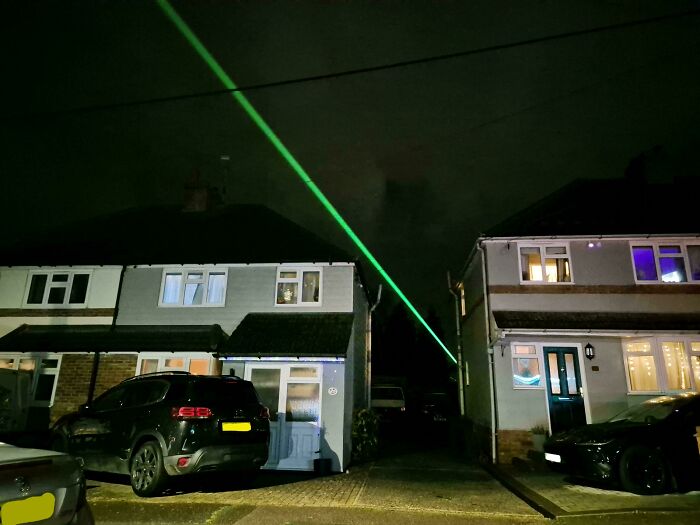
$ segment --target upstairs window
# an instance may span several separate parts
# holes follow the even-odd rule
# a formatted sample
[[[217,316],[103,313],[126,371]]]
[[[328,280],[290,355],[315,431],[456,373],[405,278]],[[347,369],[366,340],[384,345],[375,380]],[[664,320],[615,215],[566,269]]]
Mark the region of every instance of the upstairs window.
[[[320,305],[321,301],[321,269],[280,268],[277,273],[276,288],[276,305],[280,306],[285,305],[294,305],[309,306]]]
[[[86,305],[88,288],[90,277],[90,272],[84,271],[52,271],[48,272],[31,272],[24,305],[28,307],[80,307]]]
[[[668,242],[660,243],[649,243],[631,244],[631,251],[635,274],[635,282],[640,283],[673,283],[700,282],[700,245]]]
[[[568,244],[547,244],[545,245],[518,245],[521,276],[521,283],[540,283],[544,284],[555,283],[572,283],[571,263]]]
[[[214,270],[192,269],[194,270],[164,270],[160,296],[159,306],[170,307],[191,307],[224,306],[226,293],[227,275],[226,271]]]

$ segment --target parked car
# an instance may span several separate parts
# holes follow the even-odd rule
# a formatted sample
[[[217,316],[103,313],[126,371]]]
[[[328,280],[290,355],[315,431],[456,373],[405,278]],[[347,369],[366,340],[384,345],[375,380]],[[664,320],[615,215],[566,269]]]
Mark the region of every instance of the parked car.
[[[420,403],[418,411],[419,419],[424,423],[441,426],[446,425],[449,419],[454,416],[456,412],[453,401],[446,392],[429,392],[423,394],[420,399]]]
[[[90,405],[81,407],[79,411],[62,417],[53,427],[53,446],[82,457],[88,470],[129,474],[134,492],[140,496],[153,496],[162,492],[170,477],[210,471],[237,470],[252,476],[268,459],[269,427],[269,411],[260,402],[252,383],[236,377],[206,376],[169,372],[143,375],[128,379],[103,394]]]
[[[93,517],[85,496],[86,487],[82,469],[79,461],[65,454],[52,451],[17,447],[0,442],[0,521],[7,524],[41,522],[47,525],[94,525]]]
[[[377,414],[380,420],[385,421],[392,421],[400,418],[406,413],[406,404],[403,390],[400,386],[387,385],[371,387],[371,407]]]
[[[553,468],[580,477],[620,486],[623,490],[640,494],[657,494],[675,490],[689,490],[698,487],[697,473],[700,469],[700,441],[697,434],[700,429],[700,392],[658,397],[626,410],[604,423],[588,425],[554,435],[544,444],[545,458]]]

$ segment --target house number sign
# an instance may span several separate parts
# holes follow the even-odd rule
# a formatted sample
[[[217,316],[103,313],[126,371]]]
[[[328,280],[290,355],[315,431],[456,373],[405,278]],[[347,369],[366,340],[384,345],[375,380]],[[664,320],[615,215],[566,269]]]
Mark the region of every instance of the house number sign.
[[[330,387],[329,389],[328,387],[328,394],[332,396],[333,396],[337,395],[338,391],[338,389],[334,387]]]

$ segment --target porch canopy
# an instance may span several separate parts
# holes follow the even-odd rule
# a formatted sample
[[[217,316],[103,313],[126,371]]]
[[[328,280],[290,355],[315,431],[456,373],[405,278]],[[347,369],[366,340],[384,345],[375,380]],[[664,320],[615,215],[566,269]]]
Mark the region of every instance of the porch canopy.
[[[145,351],[154,352],[159,351],[176,352],[180,351],[197,352],[214,352],[219,350],[227,337],[219,325],[71,325],[30,325],[24,324],[0,339],[0,352],[56,352],[138,352]]]
[[[292,358],[315,357],[346,357],[353,323],[353,313],[308,313],[304,314],[288,313],[271,314],[265,313],[249,313],[242,321],[225,343],[220,353],[220,357],[287,357]]]
[[[498,329],[565,330],[604,330],[637,331],[700,331],[700,313],[657,313],[623,312],[546,312],[524,311],[492,311]]]

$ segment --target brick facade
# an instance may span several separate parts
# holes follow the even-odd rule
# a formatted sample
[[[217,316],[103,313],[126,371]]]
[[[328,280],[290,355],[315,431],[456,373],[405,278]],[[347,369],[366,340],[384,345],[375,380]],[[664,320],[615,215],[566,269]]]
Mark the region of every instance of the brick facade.
[[[63,354],[53,407],[51,411],[51,419],[52,423],[65,414],[76,410],[82,404],[86,402],[94,358],[93,354]],[[134,376],[136,372],[137,355],[121,354],[101,354],[95,390],[95,397],[125,379]]]
[[[498,463],[503,464],[510,464],[514,458],[527,459],[529,451],[534,449],[532,435],[531,431],[525,430],[499,430],[497,439],[498,443]]]

